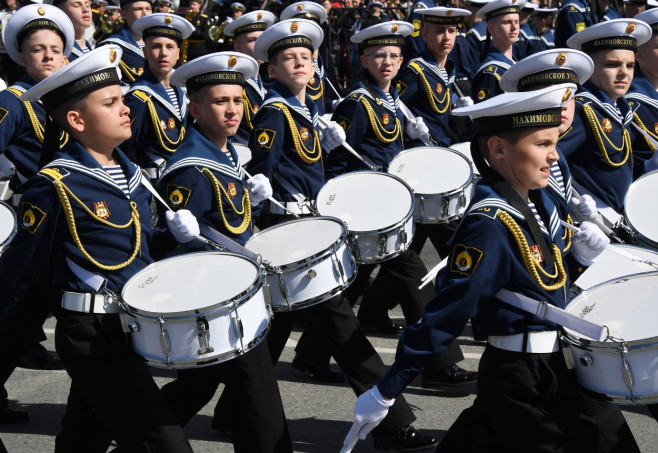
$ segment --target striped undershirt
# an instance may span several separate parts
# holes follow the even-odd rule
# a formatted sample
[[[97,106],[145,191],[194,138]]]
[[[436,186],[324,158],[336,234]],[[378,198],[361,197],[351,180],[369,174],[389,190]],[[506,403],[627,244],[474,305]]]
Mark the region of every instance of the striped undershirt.
[[[565,192],[564,179],[558,163],[559,162],[555,162],[550,168],[550,172],[553,177],[558,184],[560,191],[560,193],[564,194]]]
[[[129,196],[130,194],[129,189],[128,182],[123,170],[120,165],[110,165],[106,166],[103,166],[103,168],[126,195]]]
[[[171,87],[172,88],[166,88],[167,93],[173,105],[177,112],[180,112],[180,107],[178,101],[177,94],[175,88]]]
[[[545,228],[544,222],[543,221],[537,210],[535,205],[533,202],[529,202],[528,204],[531,210],[538,222],[540,226],[542,226]]]

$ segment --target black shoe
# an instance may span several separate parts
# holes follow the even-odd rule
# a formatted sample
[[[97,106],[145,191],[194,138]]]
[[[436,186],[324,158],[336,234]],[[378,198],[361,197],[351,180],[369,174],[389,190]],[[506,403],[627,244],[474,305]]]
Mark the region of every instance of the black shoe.
[[[421,384],[423,388],[435,388],[460,386],[474,383],[477,379],[477,372],[468,371],[463,369],[456,364],[454,364],[438,372],[428,371],[424,372],[421,377]]]
[[[400,334],[404,331],[405,327],[404,325],[395,322],[389,318],[382,322],[371,322],[364,318],[358,317],[361,327],[365,330],[373,330],[385,334]]]
[[[296,355],[292,362],[292,367],[297,370],[302,372],[311,374],[313,378],[321,382],[334,383],[344,382],[345,378],[344,374],[340,371],[333,370],[328,363],[324,364],[317,364],[303,359]]]
[[[394,432],[383,434],[373,435],[375,450],[388,450],[390,449],[401,452],[407,452],[420,451],[436,447],[439,443],[437,439],[429,435],[419,434],[413,426],[409,425]]]
[[[8,400],[5,399],[4,401],[0,402],[0,424],[16,424],[25,423],[29,422],[30,418],[28,413],[24,411],[15,409],[10,406]]]
[[[39,370],[58,370],[63,369],[62,363],[56,353],[50,352],[42,345],[39,343],[34,343],[27,351],[25,355],[18,364],[18,367]]]
[[[231,437],[231,430],[230,426],[226,420],[220,418],[214,417],[211,424],[211,428],[221,437]]]

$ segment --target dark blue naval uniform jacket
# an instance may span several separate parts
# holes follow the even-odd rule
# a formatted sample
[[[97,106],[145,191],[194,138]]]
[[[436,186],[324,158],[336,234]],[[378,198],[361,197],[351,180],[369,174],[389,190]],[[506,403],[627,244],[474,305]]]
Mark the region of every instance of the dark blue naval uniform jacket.
[[[396,397],[414,378],[431,358],[442,354],[451,342],[460,335],[469,319],[482,335],[509,335],[533,331],[555,330],[557,326],[513,307],[497,299],[494,295],[502,288],[564,308],[568,301],[568,276],[563,288],[550,291],[542,289],[525,268],[520,250],[514,237],[498,216],[499,210],[508,213],[518,225],[529,245],[535,245],[523,216],[492,189],[486,181],[482,181],[477,185],[473,200],[455,235],[447,267],[437,276],[438,293],[428,305],[420,322],[407,328],[399,342],[395,363],[377,386],[383,394],[390,397]],[[548,225],[541,224],[541,230],[548,243],[558,247],[563,257],[567,252],[566,236],[560,224],[556,208],[542,190],[542,199],[546,218],[550,220]],[[549,267],[543,259],[540,264],[547,273],[554,274],[555,270]],[[543,283],[547,285],[555,284],[558,280],[541,276]]]
[[[167,203],[173,210],[184,209],[190,210],[199,221],[205,223],[244,246],[253,232],[252,221],[242,234],[235,234],[228,231],[220,213],[216,192],[210,178],[204,173],[204,169],[208,169],[224,190],[219,190],[223,215],[230,226],[239,227],[250,209],[248,196],[243,185],[245,175],[234,147],[229,141],[228,148],[235,164],[194,126],[188,132],[182,144],[167,165],[160,180],[159,185]]]
[[[182,128],[187,126],[189,119],[187,104],[187,98],[180,87],[172,87],[176,90],[179,106],[179,110],[173,105],[164,87],[147,68],[143,75],[132,85],[125,97],[125,104],[130,108],[132,136],[119,147],[130,156],[135,156],[137,164],[144,168],[157,167],[153,157],[169,160],[182,141]],[[149,105],[154,107],[155,115],[151,113]],[[159,132],[154,127],[154,122],[159,125]]]
[[[318,110],[318,116],[327,113],[327,108],[326,103],[328,99],[327,92],[327,76],[323,62],[320,56],[318,56],[318,60],[314,60],[314,74],[310,81],[307,84],[306,93],[315,103]]]
[[[397,86],[400,98],[415,115],[423,118],[432,138],[436,141],[439,146],[449,146],[451,137],[450,133],[451,91],[455,76],[455,71],[452,62],[448,61],[445,68],[448,75],[447,80],[442,76],[434,57],[429,51],[425,50],[422,55],[410,61],[399,73]],[[422,146],[418,143],[412,143],[412,146]]]
[[[478,21],[471,26],[465,36],[466,41],[471,49],[470,51],[474,62],[472,78],[479,67],[480,63],[483,59],[486,50],[485,50],[487,31],[486,21]]]
[[[151,229],[150,203],[151,193],[140,183],[144,173],[119,150],[115,150],[115,158],[125,171],[131,195],[127,196],[91,155],[78,142],[69,142],[51,163],[30,179],[20,204],[18,233],[8,248],[0,257],[0,273],[3,277],[3,283],[0,287],[0,303],[6,308],[16,303],[37,280],[48,264],[54,264],[53,285],[64,290],[83,292],[94,291],[71,270],[68,261],[89,272],[104,277],[106,288],[119,292],[126,281],[153,261],[152,256],[176,245],[173,237],[168,231]],[[85,257],[74,241],[62,203],[58,195],[55,183],[58,179],[65,187],[75,222],[75,231],[85,251],[94,259],[104,265],[128,264],[118,270],[103,270]],[[140,225],[140,246],[131,262],[130,260],[136,249],[136,224]],[[156,234],[160,243],[158,252],[150,248]],[[130,223],[133,217],[138,215],[138,220],[125,228],[116,228]],[[99,218],[114,225],[105,225]],[[74,194],[84,206],[74,199]]]
[[[69,57],[69,61],[73,61],[78,58],[79,58],[85,54],[85,53],[82,48],[81,48],[77,42],[74,42],[74,46],[73,46],[71,54]],[[93,50],[93,49],[89,42],[85,40],[86,46],[85,46],[89,51]]]
[[[260,108],[265,98],[267,91],[264,86],[260,74],[254,78],[248,79],[243,90],[243,103],[244,111],[239,128],[233,139],[237,142],[247,144],[251,136],[253,128],[252,123],[253,118]]]
[[[395,102],[392,106],[388,100],[384,91],[371,81],[368,76],[366,81],[359,81],[338,106],[332,118],[345,129],[347,143],[353,147],[363,158],[385,171],[391,161],[403,148],[403,138],[405,123],[405,119],[399,108],[399,100],[396,87],[393,82],[389,92]],[[364,164],[341,146],[333,150],[325,159],[325,172],[328,179],[347,172],[367,169]],[[386,140],[393,140],[388,143],[381,141],[375,133],[376,128]],[[369,112],[374,116],[370,118]]]
[[[415,13],[415,10],[419,9],[432,8],[437,6],[433,0],[415,0],[411,8],[407,21],[412,23],[414,27],[412,34],[405,39],[405,48],[403,49],[403,53],[405,60],[409,60],[421,54],[426,48],[426,43],[420,35],[420,31],[423,25],[423,15]]]
[[[472,82],[473,101],[477,103],[496,96],[504,92],[500,87],[500,79],[506,71],[514,62],[505,56],[503,53],[492,47],[479,68]]]
[[[558,13],[556,21],[555,38],[555,46],[559,48],[567,48],[566,42],[571,36],[591,25],[598,23],[598,19],[589,6],[588,0],[566,0],[562,5]]]
[[[629,123],[633,120],[632,110],[624,97],[618,99],[617,104],[623,116],[623,120],[619,119],[613,102],[605,93],[590,82],[586,82],[576,96],[576,109],[572,126],[568,133],[563,136],[559,143],[559,148],[567,159],[573,179],[618,212],[622,211],[625,195],[632,181],[633,171],[633,158],[631,149],[614,150],[612,146],[619,148],[623,146],[623,132],[629,130],[630,141],[636,140]],[[594,128],[588,120],[586,113],[590,108],[594,116],[593,120]],[[606,156],[610,162],[606,162]],[[599,134],[601,139],[597,140]]]
[[[249,144],[252,154],[247,170],[252,175],[262,173],[270,180],[273,190],[273,196],[276,200],[286,202],[297,201],[288,190],[283,187],[275,175],[278,171],[298,192],[313,201],[325,181],[320,147],[319,142],[314,144],[314,134],[317,124],[317,109],[312,99],[306,95],[305,104],[311,115],[305,112],[302,105],[289,89],[277,81],[273,81],[268,89],[267,98],[254,118],[253,123],[254,129]],[[284,108],[288,111],[292,124],[286,118]],[[300,146],[301,154],[295,146],[296,141]]]
[[[625,97],[631,107],[634,111],[634,122],[644,130],[653,140],[658,141],[658,94],[653,86],[643,76],[640,70],[636,67],[633,81],[629,90]],[[655,146],[643,135],[638,132],[637,139],[634,144],[633,152],[634,162],[634,179],[645,173],[644,166],[645,161],[653,157],[655,150]],[[635,132],[635,126],[632,126],[633,131]]]
[[[122,81],[129,84],[135,81],[143,72],[146,66],[145,58],[142,50],[129,29],[125,27],[118,32],[110,36],[96,46],[112,43],[121,47],[123,51],[120,67],[123,75]]]
[[[550,29],[545,30],[538,35],[528,22],[521,27],[519,39],[514,46],[514,56],[517,61],[539,52],[554,48],[555,44],[554,31]]]

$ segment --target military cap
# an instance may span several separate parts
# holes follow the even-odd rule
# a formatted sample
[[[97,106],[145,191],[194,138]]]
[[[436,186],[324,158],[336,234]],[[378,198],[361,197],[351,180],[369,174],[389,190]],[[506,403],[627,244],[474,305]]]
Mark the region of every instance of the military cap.
[[[257,76],[259,67],[258,62],[249,56],[238,52],[227,51],[208,54],[186,63],[178,68],[171,77],[170,84],[187,88],[188,93],[198,91],[201,87],[209,85],[228,84],[245,86],[246,80]]]
[[[289,19],[277,23],[265,30],[258,38],[255,43],[254,49],[254,53],[257,59],[263,61],[269,61],[270,57],[282,50],[293,47],[305,47],[312,51],[318,49],[322,42],[324,35],[321,27],[315,22],[304,19]]]
[[[481,7],[476,14],[477,17],[487,20],[487,21],[496,17],[509,14],[519,13],[526,3],[526,0],[494,0]]]
[[[465,16],[470,16],[471,12],[465,9],[441,7],[433,7],[431,8],[422,8],[414,11],[414,13],[422,16],[425,23],[433,23],[443,25],[455,25],[463,22]]]
[[[327,12],[323,6],[313,1],[303,1],[291,4],[280,13],[280,19],[283,20],[295,18],[301,18],[315,21],[320,24],[324,23],[327,19]]]
[[[651,27],[653,35],[654,34],[658,33],[658,9],[650,9],[641,13],[640,13],[634,17],[634,19],[643,21]]]
[[[232,2],[230,6],[232,10],[243,11],[243,12],[247,10],[246,9],[245,5],[239,2]]]
[[[171,13],[155,13],[141,17],[132,24],[133,33],[141,34],[143,38],[151,36],[164,37],[172,39],[180,43],[184,39],[189,37],[195,29],[194,25],[184,18],[178,15]]]
[[[233,37],[248,33],[255,31],[264,31],[276,21],[276,16],[271,12],[263,10],[257,10],[242,15],[225,26],[224,33],[226,36]]]
[[[400,46],[405,46],[405,38],[413,33],[414,27],[411,23],[403,21],[387,21],[375,24],[359,31],[352,36],[350,42],[360,44],[363,49],[368,47],[377,46],[385,46],[389,45]]]
[[[577,33],[567,40],[567,45],[572,48],[584,51],[590,53],[602,50],[620,49],[637,50],[637,46],[643,44],[649,40],[652,34],[651,28],[647,23],[640,20],[632,19],[615,19],[592,25]]]

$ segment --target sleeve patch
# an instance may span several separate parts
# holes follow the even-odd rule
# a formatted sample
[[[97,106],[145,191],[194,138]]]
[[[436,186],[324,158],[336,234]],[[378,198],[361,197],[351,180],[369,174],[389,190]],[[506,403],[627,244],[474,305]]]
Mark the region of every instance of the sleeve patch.
[[[422,25],[422,21],[419,19],[413,19],[412,23],[414,27],[414,29],[411,35],[411,36],[415,38],[419,36],[421,27]]]
[[[457,273],[471,277],[476,269],[483,255],[482,251],[476,248],[467,246],[460,244],[455,244],[452,253],[453,258],[450,264],[450,272]]]
[[[20,217],[20,223],[23,229],[28,230],[32,235],[36,232],[46,216],[45,212],[34,205],[30,203],[25,202],[21,202]]]
[[[4,108],[0,108],[0,125],[7,116],[9,112],[8,110]]]
[[[579,22],[577,23],[576,24],[576,32],[579,32],[585,29],[586,27],[584,22]]]
[[[190,189],[180,186],[169,184],[167,187],[167,202],[172,208],[176,208],[181,209],[185,208],[189,200],[190,196],[192,192]]]
[[[340,116],[342,117],[337,117],[335,121],[347,132],[353,123],[348,119],[344,117]]]
[[[260,128],[255,130],[254,132],[257,144],[262,147],[270,149],[273,143],[274,139],[276,135],[276,131],[269,129],[264,129]]]
[[[477,92],[477,96],[478,100],[484,100],[488,98],[490,93],[490,89],[482,88]]]
[[[489,65],[482,71],[485,73],[490,73],[494,74],[497,72],[497,68],[495,66],[491,65]]]

